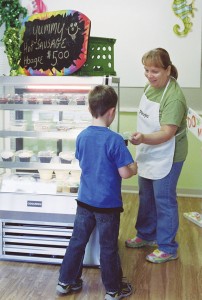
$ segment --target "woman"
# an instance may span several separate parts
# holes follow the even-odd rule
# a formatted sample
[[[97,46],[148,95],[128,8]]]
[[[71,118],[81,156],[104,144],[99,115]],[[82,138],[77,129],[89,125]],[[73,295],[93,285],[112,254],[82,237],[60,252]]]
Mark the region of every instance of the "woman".
[[[138,112],[137,131],[133,134],[130,140],[132,144],[137,145],[137,154],[136,159],[138,164],[139,200],[139,209],[136,223],[137,237],[126,240],[126,247],[137,248],[149,245],[154,246],[157,242],[158,248],[146,257],[147,260],[154,263],[160,263],[177,259],[177,254],[178,244],[175,240],[179,224],[178,211],[178,206],[176,198],[176,190],[177,182],[187,155],[188,147],[186,132],[186,125],[187,107],[185,98],[177,82],[178,73],[171,61],[168,52],[164,49],[160,48],[156,48],[144,54],[142,60],[145,71],[145,75],[149,82],[146,86],[140,103]]]

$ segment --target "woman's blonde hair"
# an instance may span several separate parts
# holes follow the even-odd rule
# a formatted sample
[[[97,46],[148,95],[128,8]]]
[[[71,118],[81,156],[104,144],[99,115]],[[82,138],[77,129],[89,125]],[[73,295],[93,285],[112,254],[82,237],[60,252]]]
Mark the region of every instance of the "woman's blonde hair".
[[[170,66],[171,66],[171,73],[170,75],[176,79],[178,78],[178,73],[177,69],[172,63],[170,59],[169,53],[164,49],[162,48],[156,48],[147,52],[143,55],[142,60],[143,65],[149,66],[147,65],[158,67],[165,69],[169,68],[167,67]]]

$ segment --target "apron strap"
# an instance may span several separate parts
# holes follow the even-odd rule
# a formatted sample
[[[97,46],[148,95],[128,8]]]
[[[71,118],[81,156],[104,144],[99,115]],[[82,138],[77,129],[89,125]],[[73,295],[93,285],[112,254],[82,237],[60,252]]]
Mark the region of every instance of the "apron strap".
[[[160,104],[165,94],[165,92],[166,92],[168,87],[170,83],[170,78],[169,81],[167,83],[162,95],[160,102]]]
[[[169,81],[167,83],[162,95],[160,102],[160,104],[165,94],[165,92],[166,92],[168,87],[170,83],[170,78]],[[146,93],[149,89],[151,86],[152,85],[148,85],[148,86],[145,91],[144,94],[146,94]]]

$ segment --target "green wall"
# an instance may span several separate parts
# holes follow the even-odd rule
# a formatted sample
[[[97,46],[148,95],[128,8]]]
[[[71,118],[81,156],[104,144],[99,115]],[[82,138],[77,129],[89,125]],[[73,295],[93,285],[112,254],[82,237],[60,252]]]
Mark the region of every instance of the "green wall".
[[[183,168],[178,184],[178,194],[186,196],[191,196],[202,197],[202,144],[192,133],[188,132],[189,150],[187,158],[184,164]],[[120,133],[127,131],[136,131],[136,116],[137,116],[135,112],[120,112]],[[123,190],[138,190],[137,176],[128,179],[123,181],[122,186]],[[135,156],[135,146],[130,143],[128,147],[134,158]]]

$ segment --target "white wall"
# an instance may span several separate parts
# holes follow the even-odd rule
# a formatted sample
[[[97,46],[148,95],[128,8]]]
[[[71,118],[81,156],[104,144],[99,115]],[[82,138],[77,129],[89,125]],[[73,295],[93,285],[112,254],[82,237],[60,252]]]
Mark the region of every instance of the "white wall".
[[[5,48],[3,42],[0,41],[0,72],[0,76],[5,75],[9,75],[9,67],[7,57],[4,51],[5,51]],[[4,33],[5,27],[3,24],[0,28],[0,40],[2,39]]]
[[[115,51],[115,69],[118,75],[121,79],[121,87],[142,87],[145,83],[145,79],[141,62],[142,53],[154,47],[164,47],[169,51],[173,64],[175,64],[179,72],[179,82],[182,87],[191,88],[200,88],[201,59],[201,34],[202,0],[194,0],[195,11],[194,9],[194,17],[190,17],[193,24],[191,32],[185,37],[179,37],[173,31],[173,25],[178,24],[183,28],[182,22],[174,13],[172,9],[173,0],[168,1],[156,0],[143,0],[139,1],[125,0],[124,2],[120,0],[90,0],[86,1],[82,0],[59,0],[55,1],[49,0],[43,0],[49,11],[68,10],[77,10],[87,15],[91,21],[91,36],[96,36],[112,38],[116,38]],[[4,74],[9,75],[8,68],[6,73],[5,67],[0,65],[0,75]],[[32,0],[21,0],[24,5],[32,2]],[[0,54],[4,53],[1,42],[0,44]],[[5,61],[1,54],[1,62]],[[188,0],[187,4],[193,0]],[[0,27],[0,36],[2,31]]]
[[[117,39],[115,46],[115,69],[118,75],[121,79],[121,86],[143,87],[145,83],[141,61],[142,54],[151,48],[160,47],[166,48],[170,53],[172,62],[177,66],[180,75],[179,82],[182,87],[200,87],[201,55],[201,32],[202,0],[195,0],[193,5],[197,8],[194,12],[194,17],[189,16],[193,24],[192,31],[185,37],[179,37],[173,31],[173,26],[178,23],[183,30],[183,24],[179,18],[175,15],[172,9],[173,0],[168,1],[156,0],[145,0],[137,1],[127,0],[123,1],[119,0],[90,0],[86,1],[80,0],[67,0],[69,1],[59,0],[55,1],[49,0],[43,0],[47,6],[49,11],[53,10],[72,9],[77,10],[87,15],[91,21],[91,36],[97,36],[113,38]],[[192,0],[188,0],[188,5]]]

